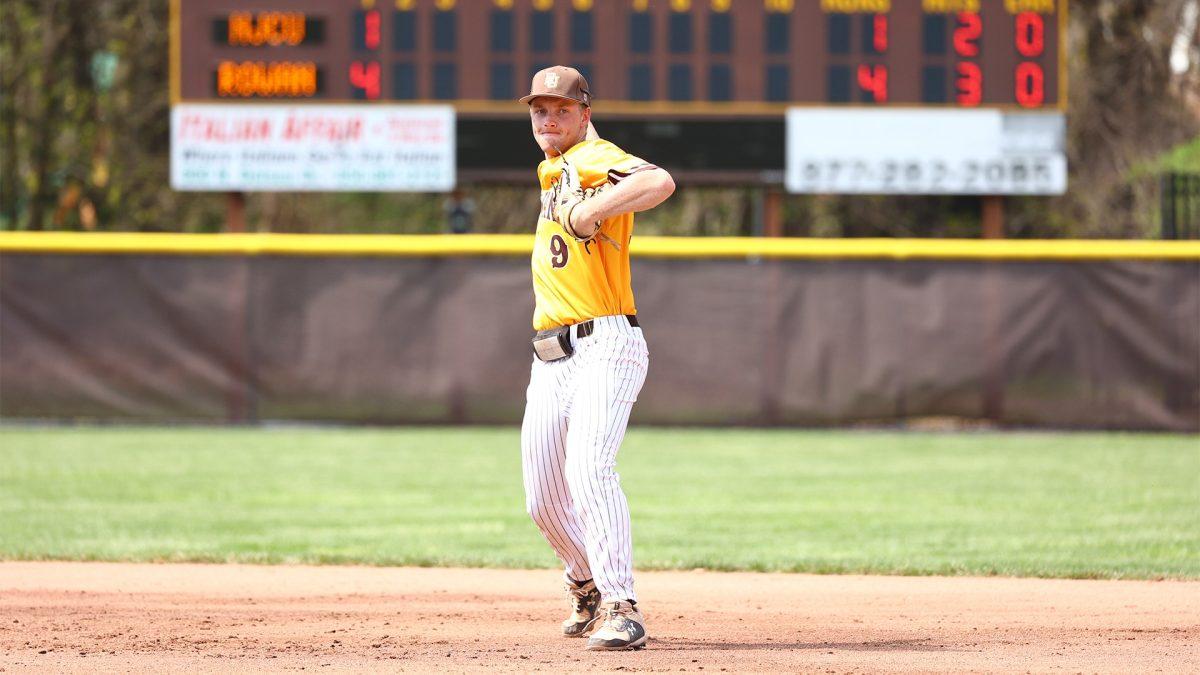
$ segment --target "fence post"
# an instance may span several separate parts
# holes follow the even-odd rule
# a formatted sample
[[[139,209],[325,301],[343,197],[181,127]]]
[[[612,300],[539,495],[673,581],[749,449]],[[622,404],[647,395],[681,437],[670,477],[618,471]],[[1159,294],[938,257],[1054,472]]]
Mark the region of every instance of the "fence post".
[[[1200,175],[1194,174],[1185,177],[1185,202],[1187,211],[1184,221],[1185,225],[1182,234],[1182,238],[1192,239],[1200,235],[1200,215],[1197,208],[1197,201],[1200,201]]]
[[[1170,173],[1165,173],[1160,176],[1160,197],[1161,201],[1160,226],[1162,239],[1177,239],[1175,223],[1174,175]]]

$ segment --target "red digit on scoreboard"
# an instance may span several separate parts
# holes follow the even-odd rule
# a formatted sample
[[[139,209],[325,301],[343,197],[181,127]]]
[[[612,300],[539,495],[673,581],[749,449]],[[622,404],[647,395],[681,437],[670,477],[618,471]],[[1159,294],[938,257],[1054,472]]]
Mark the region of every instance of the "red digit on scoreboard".
[[[873,19],[873,46],[876,53],[883,53],[887,51],[888,45],[888,19],[886,15],[875,15]]]
[[[361,91],[369,101],[379,99],[381,91],[380,86],[380,63],[375,61],[366,62],[354,61],[350,64],[349,73],[350,84]]]
[[[871,93],[875,103],[886,103],[888,98],[887,75],[887,66],[862,64],[858,66],[857,75],[858,83],[861,89]]]
[[[1019,54],[1024,57],[1029,58],[1041,56],[1045,49],[1044,22],[1042,16],[1034,12],[1024,12],[1017,15],[1015,21],[1015,45]]]
[[[381,23],[380,10],[369,10],[364,13],[364,44],[367,49],[373,50],[378,49],[380,44]]]
[[[957,101],[960,105],[972,107],[980,104],[982,96],[982,74],[980,66],[973,62],[959,62],[956,67],[958,75],[956,82]]]
[[[1018,103],[1024,107],[1038,107],[1044,103],[1044,72],[1039,64],[1032,62],[1022,62],[1017,67],[1015,73],[1015,95]]]
[[[982,20],[979,14],[971,12],[962,12],[957,15],[958,25],[954,31],[953,42],[956,53],[963,57],[976,57],[979,53],[978,41],[982,32]]]

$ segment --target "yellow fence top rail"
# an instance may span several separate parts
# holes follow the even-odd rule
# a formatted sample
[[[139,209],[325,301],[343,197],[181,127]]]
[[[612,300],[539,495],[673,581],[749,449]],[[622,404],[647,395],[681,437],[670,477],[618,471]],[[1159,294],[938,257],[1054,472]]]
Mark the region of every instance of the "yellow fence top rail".
[[[405,257],[454,256],[527,256],[532,253],[533,235],[476,234],[472,235],[269,234],[265,233],[231,234],[26,232],[0,232],[0,254],[76,254],[282,256],[380,256]],[[642,257],[696,258],[857,259],[1048,260],[1104,260],[1109,259],[1200,260],[1200,241],[1108,240],[851,239],[634,236],[631,254]]]

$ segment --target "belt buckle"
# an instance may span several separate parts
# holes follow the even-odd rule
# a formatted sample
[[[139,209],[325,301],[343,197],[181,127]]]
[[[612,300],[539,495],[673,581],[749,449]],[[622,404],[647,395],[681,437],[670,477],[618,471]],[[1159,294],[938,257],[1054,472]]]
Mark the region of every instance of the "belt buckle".
[[[538,332],[531,341],[536,357],[545,362],[552,362],[572,356],[574,350],[571,344],[570,326],[564,326],[557,328]]]

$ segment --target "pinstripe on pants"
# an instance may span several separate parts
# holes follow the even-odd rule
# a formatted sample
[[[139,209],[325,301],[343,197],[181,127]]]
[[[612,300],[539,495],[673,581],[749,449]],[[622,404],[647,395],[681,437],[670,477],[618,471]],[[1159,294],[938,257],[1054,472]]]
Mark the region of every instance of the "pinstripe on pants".
[[[527,510],[566,568],[566,576],[578,581],[594,578],[604,602],[636,599],[633,588],[631,527],[628,506],[615,469],[617,452],[623,439],[633,404],[644,382],[648,364],[648,353],[641,329],[630,326],[625,316],[596,317],[594,333],[578,340],[573,326],[571,332],[575,355],[555,362],[533,361],[522,430],[522,460]]]

